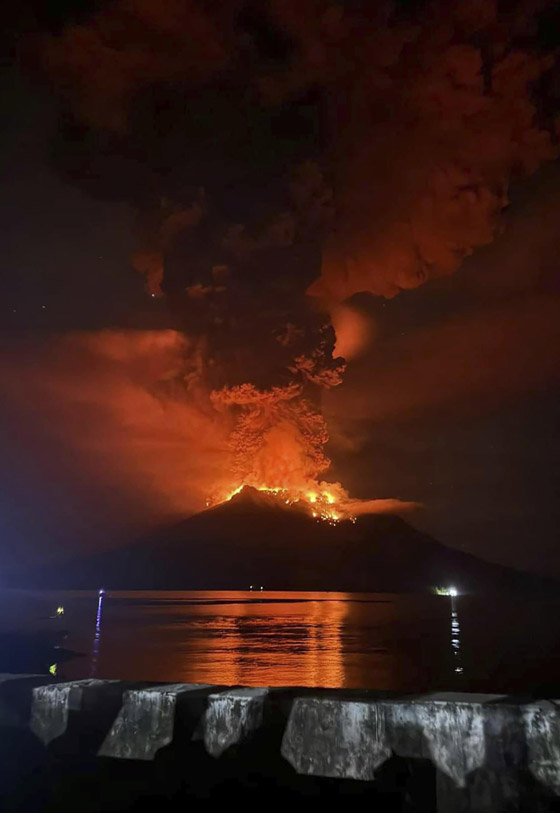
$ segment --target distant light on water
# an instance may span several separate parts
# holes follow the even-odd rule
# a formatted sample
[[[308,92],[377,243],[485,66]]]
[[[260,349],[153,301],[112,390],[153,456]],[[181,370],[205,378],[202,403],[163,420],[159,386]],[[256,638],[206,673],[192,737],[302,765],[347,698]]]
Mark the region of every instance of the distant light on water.
[[[431,592],[437,595],[455,597],[459,596],[459,592],[457,588],[453,586],[436,586],[431,588]]]

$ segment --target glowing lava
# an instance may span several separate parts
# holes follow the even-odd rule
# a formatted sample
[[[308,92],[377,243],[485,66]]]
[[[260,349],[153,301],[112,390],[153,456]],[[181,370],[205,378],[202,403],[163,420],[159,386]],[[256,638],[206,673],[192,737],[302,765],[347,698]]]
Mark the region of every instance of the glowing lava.
[[[315,519],[335,524],[342,520],[355,521],[355,516],[345,508],[345,502],[349,499],[343,488],[338,484],[318,483],[315,489],[275,487],[263,485],[259,486],[250,485],[255,489],[276,498],[280,502],[288,506],[297,504],[305,510]],[[232,500],[247,484],[241,484],[234,489],[216,498],[207,500],[207,506],[211,507]]]

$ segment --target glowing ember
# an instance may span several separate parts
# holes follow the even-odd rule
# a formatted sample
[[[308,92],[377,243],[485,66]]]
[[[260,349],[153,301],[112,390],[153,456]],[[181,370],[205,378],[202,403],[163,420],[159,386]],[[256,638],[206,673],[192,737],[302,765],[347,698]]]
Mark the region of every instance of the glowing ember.
[[[355,521],[355,517],[345,504],[349,503],[348,496],[342,487],[338,484],[328,484],[322,483],[317,485],[317,491],[310,491],[306,489],[262,486],[255,486],[251,484],[243,484],[224,494],[207,500],[206,505],[210,507],[229,501],[242,491],[245,486],[249,485],[259,491],[267,494],[276,498],[285,505],[298,505],[309,513],[313,518],[335,524],[342,520]],[[327,484],[330,490],[324,489]]]

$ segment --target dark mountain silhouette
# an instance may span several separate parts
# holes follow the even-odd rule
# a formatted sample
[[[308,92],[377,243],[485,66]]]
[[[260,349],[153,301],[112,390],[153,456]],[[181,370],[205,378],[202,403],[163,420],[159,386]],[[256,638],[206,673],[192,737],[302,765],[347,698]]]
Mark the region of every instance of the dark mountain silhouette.
[[[445,546],[394,515],[370,515],[359,517],[356,522],[342,521],[334,525],[312,518],[304,509],[286,505],[275,497],[247,487],[231,500],[164,529],[145,540],[125,548],[61,563],[19,576],[15,581],[28,586],[78,588],[139,589],[247,589],[251,586],[277,590],[323,590],[376,592],[424,591],[436,585],[452,585],[461,591],[514,590],[558,590],[559,585],[543,578],[484,561],[473,556]]]

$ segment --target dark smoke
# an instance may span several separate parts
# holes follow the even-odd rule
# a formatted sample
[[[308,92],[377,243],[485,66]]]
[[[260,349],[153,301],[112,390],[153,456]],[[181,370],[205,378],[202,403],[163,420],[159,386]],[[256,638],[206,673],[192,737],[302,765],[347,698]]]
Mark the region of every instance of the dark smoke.
[[[91,18],[43,39],[40,58],[60,99],[60,128],[52,153],[61,172],[96,195],[127,199],[138,211],[138,249],[131,261],[146,276],[151,293],[166,295],[179,327],[188,334],[203,361],[200,369],[216,406],[233,414],[237,422],[231,437],[235,477],[255,480],[252,468],[261,451],[278,449],[277,436],[301,449],[300,479],[314,478],[329,465],[321,450],[328,434],[318,408],[321,390],[340,383],[344,361],[333,357],[334,333],[325,312],[360,291],[387,297],[454,271],[471,252],[492,240],[501,227],[511,179],[523,177],[557,154],[554,110],[558,67],[545,33],[553,4],[542,2],[331,3],[318,0],[207,3],[181,0],[121,0],[103,5]],[[350,347],[342,319],[338,347]]]

